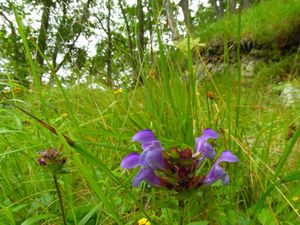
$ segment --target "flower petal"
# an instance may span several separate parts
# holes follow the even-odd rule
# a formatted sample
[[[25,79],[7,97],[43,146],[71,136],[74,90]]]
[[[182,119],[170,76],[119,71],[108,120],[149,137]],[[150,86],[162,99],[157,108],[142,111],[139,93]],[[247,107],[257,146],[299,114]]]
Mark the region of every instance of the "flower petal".
[[[142,167],[138,173],[134,178],[132,182],[132,184],[134,187],[138,187],[143,180],[147,182],[149,184],[153,186],[159,186],[160,182],[160,181],[159,177],[157,177],[153,169],[149,167]]]
[[[221,177],[223,185],[228,185],[230,180],[229,176],[227,173],[225,176],[224,175],[222,179]]]
[[[210,138],[215,139],[219,138],[219,136],[215,131],[210,128],[206,128],[203,132],[202,137],[205,137],[206,139],[206,140]]]
[[[208,157],[206,158],[213,159],[215,157],[216,153],[215,151],[211,145],[212,144],[207,143],[204,143],[203,148],[203,154],[202,156],[203,158]]]
[[[237,162],[238,160],[238,159],[231,151],[227,150],[226,150],[222,152],[221,155],[217,161],[222,162]]]
[[[39,164],[42,165],[46,165],[46,163],[45,158],[44,160],[41,156],[38,160]]]
[[[227,175],[224,169],[221,167],[216,163],[215,163],[211,169],[208,174],[204,179],[204,183],[207,185],[209,185],[215,182],[220,179],[221,179]]]
[[[229,176],[221,166],[219,166],[219,163],[224,162],[237,162],[238,160],[238,159],[231,151],[227,150],[226,150],[222,152],[220,157],[219,158],[212,167],[208,174],[204,179],[204,184],[209,185],[215,182],[220,179],[221,179],[223,184],[226,185],[230,184],[229,183]]]
[[[156,140],[154,133],[149,129],[144,129],[146,130],[142,130],[138,132],[133,136],[132,140],[138,142],[142,144],[147,144],[151,143]]]
[[[202,153],[202,156],[200,160],[201,161],[205,158],[210,158],[210,159],[214,158],[215,154],[215,152],[211,144],[207,143],[207,140],[211,138],[213,139],[217,139],[219,136],[216,132],[209,128],[208,128],[204,130],[202,135],[199,137],[195,139],[196,144],[195,149],[196,147],[196,153]]]
[[[149,166],[153,169],[164,169],[165,167],[165,161],[162,154],[163,149],[159,141],[157,141],[153,143],[146,148],[145,148],[140,157],[139,161],[141,165],[145,166]]]
[[[134,152],[131,153],[124,158],[121,163],[121,167],[127,169],[135,168],[136,167],[140,165],[139,161],[140,155],[138,153]]]

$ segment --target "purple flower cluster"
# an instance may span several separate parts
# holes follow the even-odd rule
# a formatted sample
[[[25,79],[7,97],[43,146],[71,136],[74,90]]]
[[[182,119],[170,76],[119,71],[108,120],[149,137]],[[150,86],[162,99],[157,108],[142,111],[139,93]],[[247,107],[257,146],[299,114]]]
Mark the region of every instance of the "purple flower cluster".
[[[210,185],[220,179],[225,186],[229,183],[229,176],[219,164],[222,162],[237,162],[238,160],[236,156],[230,151],[228,150],[223,151],[220,156],[215,162],[206,175],[196,175],[196,169],[203,164],[206,158],[211,160],[215,157],[216,153],[212,145],[207,141],[210,139],[216,139],[220,136],[212,129],[208,128],[203,131],[203,135],[195,139],[195,148],[196,152],[193,154],[192,150],[188,148],[181,150],[175,147],[166,152],[151,130],[148,129],[139,131],[132,139],[142,144],[143,152],[140,154],[133,152],[126,156],[121,163],[121,167],[125,169],[131,169],[139,166],[140,170],[133,179],[132,184],[134,187],[138,187],[142,181],[146,181],[149,185],[160,187],[166,187],[174,190],[178,192],[194,188],[205,185]]]
[[[46,167],[56,173],[60,173],[61,171],[61,170],[66,162],[67,158],[66,157],[61,155],[59,151],[58,151],[53,148],[49,148],[48,150],[44,150],[39,153],[40,155],[39,159],[38,157],[38,162],[40,166]]]

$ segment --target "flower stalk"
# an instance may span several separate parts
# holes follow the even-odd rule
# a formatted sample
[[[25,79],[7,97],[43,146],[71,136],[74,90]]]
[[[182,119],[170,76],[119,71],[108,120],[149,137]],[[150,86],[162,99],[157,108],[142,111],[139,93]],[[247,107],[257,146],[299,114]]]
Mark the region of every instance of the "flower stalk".
[[[41,167],[50,174],[52,175],[60,206],[61,215],[62,219],[64,225],[67,225],[63,201],[63,197],[58,183],[58,179],[57,177],[58,175],[66,172],[65,168],[64,168],[67,158],[61,154],[62,147],[58,151],[53,148],[49,148],[49,149],[41,151],[39,154],[38,162]]]
[[[62,194],[60,190],[57,178],[57,175],[53,174],[53,178],[55,185],[56,190],[58,197],[60,205],[61,214],[62,220],[64,225],[67,225],[66,217],[65,215],[63,201]]]
[[[184,216],[185,202],[183,199],[179,199],[179,225],[183,225],[184,223]]]

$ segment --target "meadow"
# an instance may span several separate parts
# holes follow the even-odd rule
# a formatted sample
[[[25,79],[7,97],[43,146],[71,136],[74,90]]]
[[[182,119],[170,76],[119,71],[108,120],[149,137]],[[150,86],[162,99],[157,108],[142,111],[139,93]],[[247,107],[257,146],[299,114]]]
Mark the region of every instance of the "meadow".
[[[0,224],[42,224],[46,225],[63,224],[91,225],[96,224],[180,224],[195,225],[218,224],[262,224],[266,225],[281,224],[291,225],[300,223],[300,173],[299,169],[300,151],[300,105],[297,101],[286,106],[280,97],[280,81],[299,82],[299,50],[291,54],[282,56],[273,50],[271,54],[276,58],[273,63],[266,63],[258,66],[253,77],[244,77],[241,63],[242,57],[240,40],[254,37],[259,44],[274,42],[273,38],[264,41],[257,33],[250,33],[247,21],[248,15],[265,15],[259,6],[252,11],[230,17],[225,26],[226,20],[197,32],[203,43],[212,38],[207,32],[213,33],[216,39],[219,31],[225,37],[221,44],[224,49],[224,71],[214,74],[208,70],[206,60],[191,44],[193,40],[188,34],[186,41],[186,51],[175,50],[164,44],[157,29],[159,49],[156,56],[155,69],[148,61],[140,65],[138,75],[143,78],[141,83],[139,78],[130,86],[121,85],[117,88],[94,89],[87,83],[65,86],[48,62],[47,69],[53,73],[55,84],[43,84],[38,82],[38,71],[33,62],[21,17],[15,11],[19,34],[22,39],[28,61],[28,67],[34,78],[33,84],[28,87],[9,79],[0,82],[10,87],[10,91],[2,91],[0,106],[0,164]],[[134,169],[127,170],[120,166],[124,157],[133,151],[139,153],[143,151],[139,143],[132,141],[133,136],[140,130],[151,129],[164,148],[164,152],[172,154],[172,148],[191,149],[195,154],[195,138],[199,137],[207,127],[219,133],[218,140],[207,140],[214,148],[218,158],[223,150],[230,150],[239,160],[235,163],[221,163],[230,178],[229,186],[222,185],[221,181],[182,191],[169,190],[165,187],[154,187],[143,181],[138,187],[132,187],[132,181],[138,170]],[[54,148],[66,159],[61,168],[44,167],[38,160],[45,149]],[[206,158],[201,168],[207,172],[216,160]],[[285,7],[293,17],[300,4],[293,1],[294,7]],[[195,68],[195,54],[198,59],[197,64],[204,68],[200,79]],[[226,31],[228,24],[237,28],[233,37]],[[233,58],[229,44],[231,40],[237,40]],[[272,26],[262,26],[272,30]],[[285,26],[281,29],[293,29]],[[281,24],[274,19],[274,24]]]

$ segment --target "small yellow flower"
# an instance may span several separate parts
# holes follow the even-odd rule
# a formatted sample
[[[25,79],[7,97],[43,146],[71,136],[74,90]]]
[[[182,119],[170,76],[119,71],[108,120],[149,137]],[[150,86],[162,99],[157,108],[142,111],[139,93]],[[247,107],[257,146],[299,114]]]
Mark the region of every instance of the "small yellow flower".
[[[112,93],[117,94],[121,94],[122,93],[122,89],[120,88],[121,89],[117,89]]]
[[[62,113],[61,116],[63,118],[67,117],[68,115],[68,113]]]
[[[298,201],[299,200],[299,196],[295,196],[291,199],[294,201]]]
[[[148,220],[147,218],[143,218],[138,221],[138,225],[151,225],[151,224]]]

